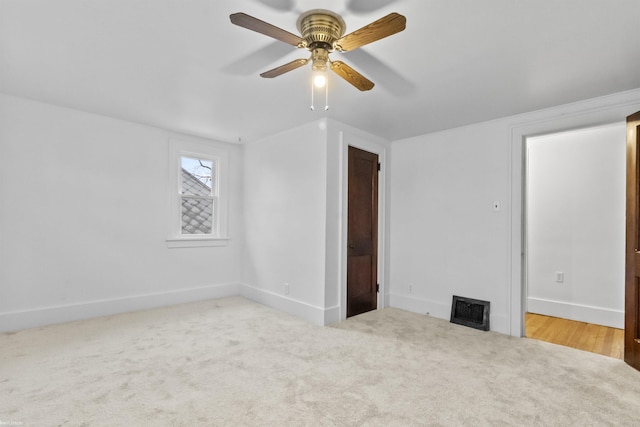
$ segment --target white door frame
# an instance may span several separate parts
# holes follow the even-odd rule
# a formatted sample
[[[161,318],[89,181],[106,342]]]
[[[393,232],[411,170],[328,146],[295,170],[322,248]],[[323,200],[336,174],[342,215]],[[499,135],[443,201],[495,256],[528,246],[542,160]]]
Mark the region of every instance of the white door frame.
[[[378,177],[378,276],[379,290],[377,304],[377,309],[384,308],[387,304],[385,296],[387,279],[386,256],[386,228],[386,192],[388,175],[387,171],[388,167],[387,148],[385,144],[377,142],[348,133],[340,132],[340,137],[342,189],[342,197],[341,244],[341,248],[347,248],[348,200],[348,147],[352,146],[378,155],[378,160],[382,167]],[[340,312],[340,320],[346,320],[347,296],[347,250],[341,252]]]
[[[621,121],[640,107],[637,91],[623,94],[621,101],[616,95],[587,101],[569,106],[572,110],[567,113],[566,107],[550,110],[550,115],[541,119],[513,125],[510,130],[511,166],[511,241],[510,258],[511,270],[509,303],[510,335],[519,337],[524,336],[524,319],[526,303],[526,285],[524,255],[524,235],[525,167],[526,154],[525,149],[526,139],[530,137],[591,127],[613,124]]]

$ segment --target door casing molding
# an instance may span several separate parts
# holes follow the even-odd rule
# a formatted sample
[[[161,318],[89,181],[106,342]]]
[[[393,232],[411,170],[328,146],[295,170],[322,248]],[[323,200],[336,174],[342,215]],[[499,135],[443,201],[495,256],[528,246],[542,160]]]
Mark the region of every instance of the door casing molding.
[[[526,303],[524,260],[524,223],[525,159],[525,149],[526,139],[530,137],[579,129],[607,125],[624,121],[627,116],[640,109],[640,90],[634,90],[545,110],[539,113],[539,118],[510,125],[509,131],[511,167],[510,229],[511,227],[509,307],[509,334],[518,337],[524,336],[524,318]]]
[[[352,146],[378,155],[381,168],[378,178],[378,282],[380,286],[378,296],[377,310],[388,306],[388,297],[386,297],[387,270],[386,223],[386,193],[388,173],[387,147],[383,144],[368,140],[351,134],[347,136],[341,130],[339,134],[341,171],[340,169],[342,191],[341,198],[341,248],[347,248],[348,200],[348,147]],[[346,320],[347,296],[347,251],[343,249],[341,254],[340,301],[340,320]]]

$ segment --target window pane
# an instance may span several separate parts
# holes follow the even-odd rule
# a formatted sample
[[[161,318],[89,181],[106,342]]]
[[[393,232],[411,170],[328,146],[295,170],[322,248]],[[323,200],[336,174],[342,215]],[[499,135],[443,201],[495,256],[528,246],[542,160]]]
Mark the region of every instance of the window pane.
[[[213,226],[214,220],[213,221],[214,201],[211,199],[200,199],[188,197],[182,197],[182,203],[181,214],[182,222],[181,229],[182,234],[214,234]]]
[[[212,160],[198,159],[186,157],[181,157],[181,193],[189,195],[198,195],[205,196],[212,195],[212,188],[215,188],[215,164]]]

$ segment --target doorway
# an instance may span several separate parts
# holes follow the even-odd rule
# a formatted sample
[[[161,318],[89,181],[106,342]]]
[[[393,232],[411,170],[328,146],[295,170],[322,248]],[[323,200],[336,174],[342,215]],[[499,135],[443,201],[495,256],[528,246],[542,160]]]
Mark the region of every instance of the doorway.
[[[603,353],[606,345],[610,352],[617,355],[622,344],[617,342],[624,325],[625,163],[625,123],[587,128],[526,138],[525,144],[524,239],[524,278],[525,336],[546,340],[561,344]],[[606,343],[593,343],[606,338]]]
[[[377,308],[378,292],[378,183],[379,161],[378,155],[349,145],[348,150],[348,186],[347,241],[347,278],[346,282],[347,294],[346,316],[351,317]]]

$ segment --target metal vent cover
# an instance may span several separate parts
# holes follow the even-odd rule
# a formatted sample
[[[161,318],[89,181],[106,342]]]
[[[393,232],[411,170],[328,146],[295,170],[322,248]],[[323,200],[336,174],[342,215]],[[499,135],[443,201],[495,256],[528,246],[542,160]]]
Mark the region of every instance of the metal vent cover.
[[[453,296],[450,322],[486,331],[490,331],[490,302],[481,300],[457,296]]]

